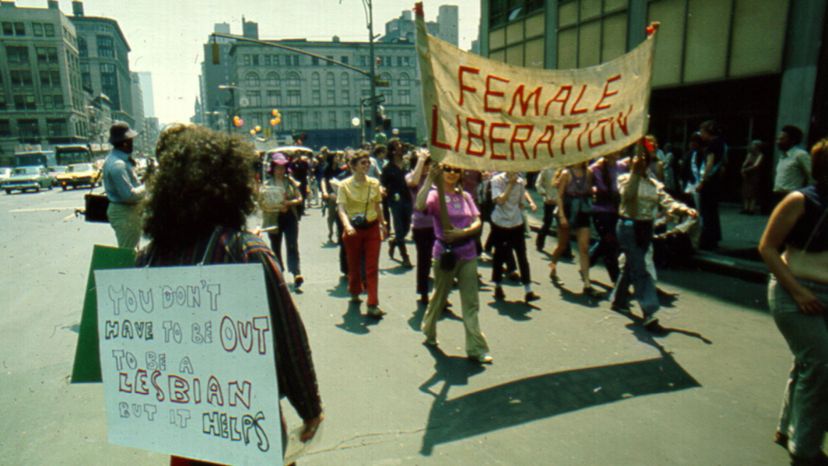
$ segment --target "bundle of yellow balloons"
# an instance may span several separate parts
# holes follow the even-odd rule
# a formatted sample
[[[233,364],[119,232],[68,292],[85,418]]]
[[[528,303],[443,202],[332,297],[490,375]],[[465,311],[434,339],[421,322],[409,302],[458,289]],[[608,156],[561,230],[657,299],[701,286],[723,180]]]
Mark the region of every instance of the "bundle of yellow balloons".
[[[237,115],[235,116],[234,116],[232,121],[234,126],[238,128],[242,127],[244,124],[244,120]]]
[[[273,109],[271,113],[272,117],[270,121],[270,125],[273,126],[279,125],[281,122],[281,116],[280,112],[276,109]]]

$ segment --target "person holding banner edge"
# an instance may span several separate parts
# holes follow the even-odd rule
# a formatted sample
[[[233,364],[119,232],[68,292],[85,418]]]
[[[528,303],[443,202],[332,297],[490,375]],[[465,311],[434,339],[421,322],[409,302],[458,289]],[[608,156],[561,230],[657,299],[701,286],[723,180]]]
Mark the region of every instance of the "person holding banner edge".
[[[264,271],[268,304],[272,323],[279,393],[287,398],[305,422],[299,440],[307,441],[314,437],[324,416],[313,362],[305,328],[272,252],[260,237],[244,230],[247,216],[254,210],[255,188],[254,165],[256,157],[253,147],[235,137],[216,132],[200,126],[174,125],[162,132],[157,145],[159,169],[149,186],[143,230],[150,242],[139,254],[136,260],[137,267],[153,267],[204,264],[261,263]],[[176,465],[210,464],[199,461],[173,457],[170,463]],[[282,416],[282,447],[286,447],[286,425]],[[224,180],[221,186],[214,182],[218,179]]]
[[[436,239],[433,246],[433,261],[434,291],[422,322],[421,328],[426,338],[424,344],[437,347],[436,324],[446,305],[446,301],[451,289],[453,280],[457,279],[460,294],[467,355],[469,359],[482,364],[491,364],[494,360],[489,354],[488,344],[479,326],[479,287],[477,271],[477,247],[474,240],[479,234],[482,226],[479,213],[471,195],[465,192],[459,185],[462,169],[448,166],[436,166],[431,168],[428,177],[416,197],[416,209],[425,212],[433,218],[434,231]]]

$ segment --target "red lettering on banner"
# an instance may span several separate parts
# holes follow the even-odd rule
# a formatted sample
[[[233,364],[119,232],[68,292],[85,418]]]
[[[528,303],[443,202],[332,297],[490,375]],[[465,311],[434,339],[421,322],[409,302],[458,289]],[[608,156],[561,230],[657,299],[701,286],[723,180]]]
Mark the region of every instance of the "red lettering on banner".
[[[538,146],[542,144],[546,144],[547,148],[550,158],[554,158],[554,152],[552,146],[552,142],[554,137],[555,131],[554,125],[547,125],[539,139],[535,143],[533,149],[533,155],[536,160],[537,156]]]
[[[571,95],[572,86],[568,85],[563,85],[565,86],[561,86],[555,96],[547,102],[545,107],[544,116],[548,115],[551,104],[556,102],[561,104],[561,109],[560,114],[565,116],[565,111],[566,105]],[[566,91],[565,97],[562,98],[562,94]]]
[[[509,110],[509,115],[513,115],[514,109],[519,100],[521,108],[521,115],[525,117],[531,101],[534,97],[535,116],[539,116],[539,101],[542,90],[542,86],[539,86],[527,96],[524,98],[524,93],[525,85],[521,84],[516,90],[513,95],[511,106]]]
[[[503,110],[499,107],[495,108],[489,106],[489,102],[488,100],[489,96],[502,97],[505,95],[504,92],[492,90],[491,85],[491,81],[494,80],[509,84],[510,80],[500,77],[493,75],[488,75],[486,79],[486,89],[484,95],[484,111],[488,113],[498,113]]]
[[[607,97],[611,97],[616,95],[620,92],[617,90],[609,92],[608,91],[610,83],[617,81],[621,79],[621,75],[617,74],[609,78],[605,83],[602,95],[598,102],[594,108],[594,112],[595,111],[611,108],[611,104],[602,105],[604,101]]]
[[[526,124],[524,125],[516,125],[513,130],[511,139],[510,140],[510,144],[511,159],[514,160],[515,154],[514,145],[519,144],[523,152],[524,156],[528,161],[529,155],[525,146],[525,143],[529,141],[534,130],[534,126]],[[517,137],[520,130],[528,130],[527,134],[522,138]],[[535,152],[535,159],[537,155]]]
[[[484,136],[485,132],[485,122],[484,120],[468,117],[466,120],[466,125],[468,136],[468,141],[466,149],[466,155],[481,156],[485,155],[486,147]],[[472,149],[472,141],[476,139],[481,142],[481,149],[478,151]],[[479,125],[479,133],[473,133],[471,126],[473,124]]]
[[[581,100],[585,92],[587,85],[583,84],[581,90],[572,107],[570,111],[570,115],[582,114],[587,112],[588,110],[587,108],[583,108],[579,109],[577,107]]]
[[[459,101],[459,105],[462,106],[464,102],[464,91],[476,92],[478,90],[473,87],[465,85],[463,81],[463,73],[479,74],[480,70],[477,68],[461,65],[458,70],[458,81],[460,93]]]
[[[433,104],[432,109],[431,141],[431,145],[444,149],[451,149],[451,146],[447,143],[438,141],[438,136],[439,114],[437,106]]]
[[[456,129],[457,134],[456,141],[454,147],[454,151],[458,153],[459,149],[462,137],[461,121],[461,117],[458,113],[456,116]]]
[[[597,126],[590,131],[588,137],[588,143],[590,148],[594,148],[606,144],[606,137],[605,132],[607,125],[605,124],[612,120],[609,118],[603,118],[597,122]],[[600,128],[600,134],[601,138],[598,142],[593,142],[592,136],[594,132]]]
[[[565,144],[569,136],[572,134],[573,130],[581,126],[580,123],[574,123],[570,124],[566,124],[562,126],[569,131],[564,135],[561,141],[561,154],[564,155],[566,154]]]
[[[490,124],[489,129],[489,138],[491,150],[491,159],[500,160],[507,160],[507,154],[501,154],[496,152],[495,145],[506,142],[506,138],[496,138],[494,134],[495,130],[499,128],[509,128],[511,125],[507,123],[501,123],[495,122]]]
[[[628,126],[628,118],[632,111],[633,107],[631,104],[626,115],[624,115],[622,111],[618,115],[614,123],[617,124],[623,133],[628,136],[629,135]]]

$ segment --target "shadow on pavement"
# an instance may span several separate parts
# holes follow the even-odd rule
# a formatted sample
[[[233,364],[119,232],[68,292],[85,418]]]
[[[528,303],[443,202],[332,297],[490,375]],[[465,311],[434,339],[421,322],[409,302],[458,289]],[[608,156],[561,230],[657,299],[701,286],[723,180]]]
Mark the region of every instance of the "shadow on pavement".
[[[769,313],[767,302],[767,285],[763,283],[755,283],[733,277],[727,277],[689,268],[682,268],[678,269],[666,269],[658,271],[658,284],[666,284],[683,289],[690,293],[697,293],[721,301],[741,306],[754,311]]]
[[[546,374],[511,382],[448,400],[448,393],[451,386],[467,384],[468,378],[483,369],[469,362],[463,364],[455,357],[447,357],[436,348],[431,352],[436,361],[436,373],[419,388],[435,397],[429,416],[420,453],[426,456],[431,455],[435,446],[481,434],[579,410],[640,396],[672,392],[702,386],[677,363],[672,356],[663,351],[659,358],[612,365],[586,368]],[[445,381],[439,393],[435,393],[429,388],[441,380]]]
[[[591,295],[575,292],[562,285],[560,281],[551,283],[559,291],[561,300],[568,302],[590,308],[597,308],[600,302],[607,298],[609,294],[601,293],[595,295]]]
[[[348,284],[347,279],[341,278],[337,283],[336,287],[328,289],[326,291],[330,297],[343,298],[351,297],[348,289]]]
[[[526,321],[531,320],[530,312],[534,310],[540,310],[540,308],[534,305],[521,301],[494,300],[485,304],[497,311],[500,315],[506,316],[516,321]]]
[[[345,314],[343,314],[343,322],[335,326],[348,332],[360,335],[367,335],[370,331],[370,327],[378,324],[379,320],[361,313],[361,304],[349,302],[347,310]]]

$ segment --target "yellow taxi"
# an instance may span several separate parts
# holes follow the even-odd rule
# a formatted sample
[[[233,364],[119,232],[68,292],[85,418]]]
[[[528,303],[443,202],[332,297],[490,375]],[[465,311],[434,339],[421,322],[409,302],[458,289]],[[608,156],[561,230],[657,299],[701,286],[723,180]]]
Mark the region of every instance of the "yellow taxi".
[[[69,187],[76,188],[83,186],[95,187],[99,185],[101,181],[101,171],[91,163],[78,163],[68,165],[66,171],[57,176],[57,181],[63,190],[67,190]]]

